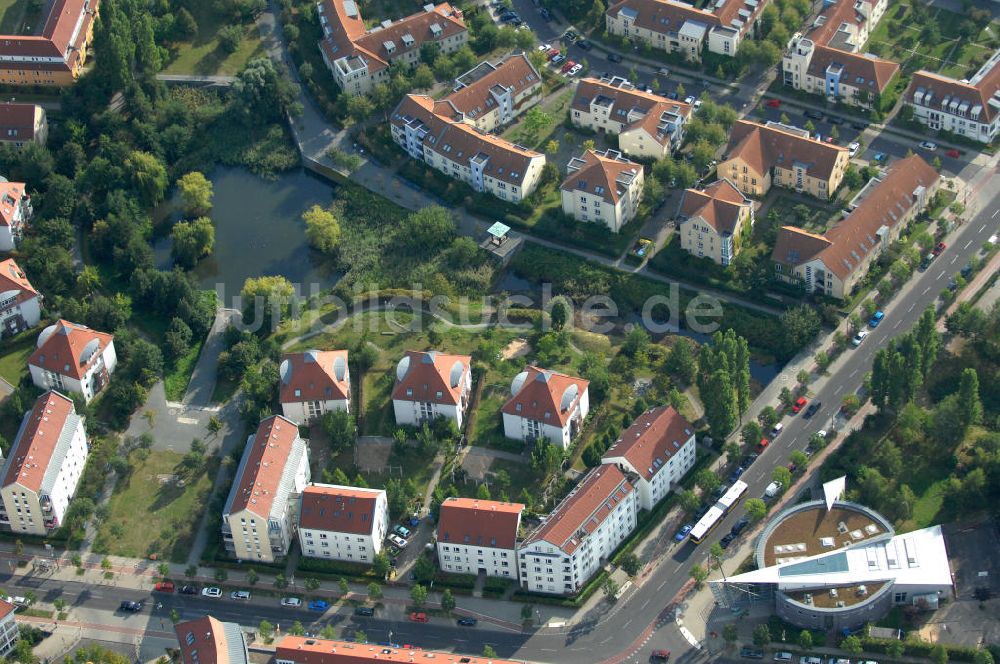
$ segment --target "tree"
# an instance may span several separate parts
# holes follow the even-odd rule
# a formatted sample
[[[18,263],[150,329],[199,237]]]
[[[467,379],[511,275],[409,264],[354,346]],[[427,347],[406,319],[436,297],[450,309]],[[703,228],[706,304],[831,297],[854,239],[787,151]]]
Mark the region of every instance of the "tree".
[[[552,116],[542,111],[540,107],[534,106],[524,115],[523,126],[525,132],[532,136],[537,136],[539,132],[551,125],[554,121]]]
[[[412,81],[414,88],[421,89],[427,89],[432,87],[435,83],[433,70],[426,64],[420,64],[414,71]]]
[[[737,443],[730,441],[725,444],[724,448],[727,458],[727,462],[734,463],[738,461],[742,455],[742,450]]]
[[[961,418],[959,422],[963,429],[981,422],[983,415],[983,407],[980,395],[978,375],[975,368],[967,367],[962,371],[958,393],[958,402],[960,406]]]
[[[338,584],[339,590],[342,596],[345,596],[349,594],[350,590],[349,584],[346,578],[340,577],[338,580]]]
[[[449,613],[456,608],[456,601],[450,589],[445,588],[441,598],[440,605],[441,609],[447,613]]]
[[[572,315],[572,310],[571,306],[565,297],[560,296],[552,300],[550,308],[550,315],[553,329],[557,330],[562,330],[570,319]]]
[[[735,643],[738,638],[738,629],[735,623],[729,622],[724,625],[722,631],[722,637],[727,644]]]
[[[434,564],[425,556],[420,556],[417,560],[412,571],[417,582],[428,584],[433,581],[436,571]]]
[[[326,624],[320,631],[320,637],[324,639],[331,640],[336,639],[336,632],[332,624]]]
[[[757,421],[751,420],[744,425],[741,432],[741,438],[744,445],[755,445],[760,441],[763,436],[763,430],[761,426]]]
[[[949,657],[947,648],[944,644],[938,643],[930,650],[930,660],[936,664],[947,664]]]
[[[634,553],[630,553],[624,557],[621,562],[621,567],[630,577],[634,577],[642,570],[642,564],[638,557]]]
[[[274,627],[268,620],[261,620],[258,627],[259,634],[264,638],[267,643],[270,643],[273,639]]]
[[[849,635],[842,640],[840,644],[840,648],[845,651],[854,656],[861,654],[863,647],[860,638],[854,635]]]
[[[692,162],[697,170],[703,172],[713,160],[715,156],[716,148],[708,141],[703,139],[695,142],[691,149]]]
[[[355,629],[353,635],[353,640],[358,643],[367,643],[367,635],[364,631]]]
[[[716,489],[721,483],[721,481],[715,472],[708,468],[705,468],[698,472],[695,479],[696,483],[702,490],[706,494],[710,493]]]
[[[777,411],[771,406],[769,405],[764,407],[758,417],[759,420],[764,428],[769,429],[773,427],[778,422],[779,418]]]
[[[403,244],[413,252],[426,255],[434,253],[450,244],[455,236],[457,227],[456,220],[448,209],[435,205],[424,208],[407,216],[399,226],[399,236]]]
[[[172,256],[177,263],[186,268],[191,268],[202,258],[211,254],[214,248],[215,230],[211,220],[207,217],[201,217],[191,222],[182,221],[175,224],[171,232],[172,248]]]
[[[683,511],[689,514],[694,512],[698,509],[700,502],[696,494],[690,489],[682,490],[679,496],[679,503]]]
[[[780,327],[788,349],[786,353],[792,355],[799,349],[807,345],[819,332],[821,324],[818,314],[815,309],[806,305],[801,305],[785,311],[780,320]]]
[[[991,651],[985,648],[980,648],[975,652],[973,660],[974,664],[994,664],[994,659]]]
[[[808,131],[811,135],[815,133],[815,129],[816,129],[815,125],[811,120],[807,120],[803,127],[807,131]]]
[[[771,634],[767,623],[760,623],[753,628],[753,643],[758,646],[767,646],[771,641]]]
[[[207,429],[212,435],[216,435],[220,432],[223,427],[223,424],[220,418],[216,415],[211,415],[207,424]]]
[[[234,105],[245,120],[257,124],[268,121],[279,121],[292,109],[292,103],[296,96],[296,90],[283,66],[277,66],[267,55],[252,59],[237,76],[231,88],[233,97],[238,103]],[[365,96],[351,97],[352,101],[365,98],[370,108],[371,103]]]
[[[808,458],[805,453],[800,450],[793,450],[790,455],[790,461],[796,466],[801,469],[805,467],[808,463]]]
[[[322,253],[331,254],[338,248],[341,236],[341,229],[339,223],[333,214],[318,205],[314,205],[302,214],[302,218],[306,225],[306,235],[311,246]]]
[[[496,658],[497,654],[491,645],[488,644],[484,645],[482,656],[486,658]]]
[[[175,317],[170,322],[166,331],[164,339],[168,356],[172,359],[175,360],[187,353],[190,348],[193,334],[190,328],[182,319]]]
[[[608,602],[612,602],[616,601],[620,586],[614,579],[609,576],[604,581],[602,584],[602,588],[605,598]]]
[[[694,564],[691,568],[689,572],[690,577],[696,581],[696,587],[700,588],[707,578],[709,573],[707,569],[699,564]]]
[[[415,584],[411,589],[410,596],[414,607],[418,609],[423,606],[427,599],[428,591],[423,585]]]
[[[288,632],[290,635],[297,636],[302,636],[306,633],[303,625],[300,621],[296,620],[289,629]]]
[[[791,482],[792,478],[791,473],[785,466],[778,466],[772,470],[772,480],[781,484],[786,489],[791,486]]]
[[[745,508],[748,515],[752,521],[758,521],[764,518],[767,512],[767,507],[763,500],[759,498],[750,498],[745,503]]]
[[[175,16],[174,29],[174,36],[179,40],[189,40],[197,34],[198,30],[198,26],[196,21],[193,16],[187,8],[181,7]]]
[[[813,644],[813,639],[812,634],[808,629],[803,629],[800,633],[797,640],[799,647],[804,650],[808,650],[812,648]]]
[[[310,577],[305,580],[304,584],[306,589],[310,591],[314,591],[320,588],[320,581],[314,577]]]
[[[125,166],[131,175],[132,183],[145,207],[150,208],[156,206],[162,201],[168,185],[167,173],[164,164],[153,154],[140,151],[133,151],[126,160]]]
[[[384,578],[387,576],[391,568],[391,562],[388,556],[384,551],[380,551],[373,559],[373,572],[378,576]]]
[[[694,381],[697,369],[696,359],[694,354],[692,345],[687,339],[681,338],[677,338],[672,348],[665,364],[665,368],[670,375],[683,384],[688,385]]]
[[[249,568],[246,573],[246,580],[249,585],[255,585],[259,579],[259,575],[254,568]]]
[[[282,589],[288,587],[288,581],[284,573],[278,573],[273,580],[273,584],[275,588]]]
[[[214,188],[212,182],[205,177],[201,172],[192,171],[179,178],[176,183],[180,195],[185,216],[190,217],[206,216],[212,210],[212,201],[214,194]]]
[[[368,596],[369,600],[373,602],[377,602],[383,598],[383,593],[382,586],[376,582],[371,582],[368,586]]]
[[[227,54],[234,54],[239,47],[244,35],[244,31],[243,26],[231,24],[223,27],[218,31],[219,42],[219,46],[222,51]]]
[[[483,483],[478,486],[477,491],[477,497],[481,500],[491,500],[491,495],[490,490],[487,484]]]
[[[782,124],[789,125],[791,124],[791,120],[787,114],[783,112],[780,117],[779,120]]]

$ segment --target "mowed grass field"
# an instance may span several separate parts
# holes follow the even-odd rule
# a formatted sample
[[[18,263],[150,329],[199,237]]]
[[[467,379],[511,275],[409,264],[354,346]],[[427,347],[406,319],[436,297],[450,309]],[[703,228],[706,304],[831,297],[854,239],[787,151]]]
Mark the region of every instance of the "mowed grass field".
[[[218,35],[220,30],[228,24],[212,10],[212,2],[196,3],[192,13],[198,25],[198,33],[192,41],[181,43],[176,46],[176,57],[164,68],[163,73],[171,74],[218,75],[234,75],[241,71],[251,59],[265,54],[257,26],[252,23],[243,26],[244,35],[237,50],[231,54],[227,54],[220,48]],[[1,3],[10,0],[0,0]]]

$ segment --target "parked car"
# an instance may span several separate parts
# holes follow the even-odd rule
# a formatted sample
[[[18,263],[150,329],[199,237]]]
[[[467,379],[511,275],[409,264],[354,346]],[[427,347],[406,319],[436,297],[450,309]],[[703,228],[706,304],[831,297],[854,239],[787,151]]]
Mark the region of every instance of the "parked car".
[[[141,612],[143,608],[143,603],[139,601],[131,601],[125,600],[120,603],[119,610],[123,612],[130,612],[134,613]]]
[[[618,63],[622,62],[622,56],[617,53],[609,53],[607,56],[607,60],[611,62]]]
[[[849,157],[851,158],[855,157],[858,152],[859,152],[861,147],[859,142],[853,142],[848,145]]]
[[[194,595],[198,595],[198,590],[197,586],[191,585],[184,585],[179,588],[178,591],[181,594]]]
[[[667,662],[669,659],[671,654],[669,650],[661,649],[653,650],[650,656],[650,660],[656,662]]]
[[[759,458],[760,454],[757,452],[753,452],[744,457],[745,458],[741,461],[740,466],[748,470],[752,464]]]
[[[951,158],[956,159],[960,158],[962,153],[956,149],[949,149],[946,153],[947,156]]]
[[[675,535],[674,538],[676,542],[682,542],[687,536],[693,528],[692,524],[688,523],[683,525],[680,529]]]
[[[792,404],[792,410],[793,414],[797,414],[807,405],[807,400],[805,396],[801,396]]]
[[[928,268],[935,258],[935,254],[933,252],[926,255],[923,259],[918,267],[918,271],[924,271]]]
[[[756,648],[745,646],[740,650],[740,656],[744,658],[757,659],[763,659],[764,655],[764,649]]]
[[[756,448],[758,453],[762,453],[769,445],[770,441],[766,438],[761,438]]]
[[[579,63],[571,68],[566,74],[571,77],[578,75],[582,71],[583,65]]]
[[[850,660],[846,658],[831,657],[827,659],[827,664],[851,664]]]
[[[783,430],[783,423],[779,422],[780,423],[775,424],[771,431],[771,437],[774,438],[778,436]]]
[[[551,59],[551,63],[555,66],[559,65],[567,59],[560,53]]]
[[[547,51],[547,53],[548,59],[551,60],[560,54],[560,50],[557,48],[552,48]]]
[[[780,100],[776,99],[769,99],[766,103],[767,106],[773,108],[780,108],[781,104]]]
[[[246,601],[251,600],[251,593],[246,590],[236,590],[231,593],[231,599],[235,600]]]
[[[308,607],[310,611],[324,612],[328,609],[330,605],[328,601],[322,600],[313,600],[309,602]]]
[[[669,99],[674,100],[678,100],[679,96],[677,92],[676,91],[672,91],[667,95]]]
[[[932,151],[932,152],[937,150],[937,146],[934,142],[928,141],[922,141],[918,146],[923,149],[928,151]]]
[[[821,658],[813,656],[804,656],[800,658],[800,664],[824,664]]]
[[[782,483],[777,481],[772,481],[765,489],[764,496],[767,498],[773,498],[780,492],[783,487]]]
[[[564,73],[568,72],[570,69],[576,65],[576,62],[572,60],[566,60],[561,70]]]
[[[791,652],[785,651],[779,651],[774,654],[773,661],[786,662],[790,662],[793,656]]]
[[[868,123],[858,122],[852,122],[851,127],[859,131],[865,131],[868,127]]]
[[[592,49],[593,45],[589,40],[585,39],[581,39],[575,44],[584,51],[588,51]]]
[[[543,43],[537,47],[537,51],[547,52],[552,48],[551,44]]]
[[[221,597],[222,593],[221,589],[217,587],[205,587],[202,591],[202,596],[216,598]]]
[[[883,311],[879,310],[874,313],[869,321],[869,325],[872,329],[877,328],[880,323],[881,323],[885,316]]]
[[[830,116],[827,120],[830,124],[835,125],[843,125],[845,121],[842,118]]]
[[[540,16],[546,21],[551,21],[551,14],[549,10],[545,8],[541,8],[539,11]]]
[[[412,612],[409,617],[411,621],[423,623],[429,622],[428,616],[422,612]]]
[[[302,599],[295,597],[286,597],[281,600],[281,606],[288,607],[300,607],[302,603]]]
[[[408,528],[402,525],[397,525],[393,528],[393,532],[402,538],[406,539],[409,538],[412,533]]]
[[[700,99],[699,99],[694,102],[693,107],[693,108],[696,112],[698,110],[703,106],[704,102]]]
[[[817,401],[818,402],[812,402],[805,411],[803,417],[806,419],[810,419],[819,410],[821,406],[821,402]]]
[[[739,536],[742,532],[749,525],[750,521],[748,517],[743,517],[735,523],[732,527],[730,532],[736,536]]]
[[[369,617],[373,617],[375,612],[374,607],[365,607],[356,607],[354,610],[354,615],[359,616]]]
[[[685,97],[684,102],[685,104],[692,105],[695,103],[696,99],[694,96],[690,96]]]
[[[657,71],[657,76],[662,76],[666,78],[670,77],[671,71],[666,67],[660,67]]]
[[[474,627],[477,623],[477,619],[469,616],[465,616],[458,619],[457,622],[458,625],[463,626]]]
[[[822,112],[814,110],[807,110],[803,113],[805,117],[817,120],[821,120],[824,119],[824,115]]]
[[[860,346],[865,339],[869,333],[867,330],[860,330],[855,336],[852,340],[852,345],[856,347]]]
[[[720,546],[724,549],[728,548],[729,545],[735,540],[736,536],[731,533],[727,533],[720,541]]]
[[[154,590],[160,592],[171,593],[175,591],[175,586],[173,582],[169,581],[162,581],[154,584]]]
[[[722,497],[725,493],[730,488],[730,484],[722,483],[714,489],[711,493],[712,497],[717,499]],[[750,464],[748,461],[748,458],[744,458],[739,465],[744,468],[748,468]]]
[[[882,152],[876,152],[872,159],[873,162],[880,164],[884,163],[887,159],[887,155]]]
[[[694,520],[700,520],[707,512],[710,509],[711,505],[707,504],[702,504],[696,512],[694,516]]]
[[[736,482],[745,471],[745,469],[741,467],[736,467],[731,473],[728,479],[730,483]]]
[[[406,548],[408,541],[394,534],[390,534],[387,539],[394,545],[401,549]]]
[[[935,247],[932,252],[935,257],[941,255],[947,246],[944,242],[939,242]]]

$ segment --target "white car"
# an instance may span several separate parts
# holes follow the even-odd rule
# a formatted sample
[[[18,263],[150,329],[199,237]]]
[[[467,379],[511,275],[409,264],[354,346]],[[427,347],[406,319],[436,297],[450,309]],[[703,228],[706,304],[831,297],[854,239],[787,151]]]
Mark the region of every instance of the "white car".
[[[567,73],[567,76],[572,77],[577,75],[582,69],[583,65],[578,63],[571,68]]]
[[[302,599],[295,597],[286,597],[281,600],[281,605],[287,607],[294,607],[296,608],[302,606]]]
[[[231,599],[236,600],[241,600],[245,601],[251,599],[251,592],[244,590],[239,590],[231,592]]]
[[[696,111],[701,108],[704,102],[703,101],[699,99],[694,102],[693,107],[695,111]]]
[[[205,587],[202,591],[202,596],[216,598],[221,597],[222,593],[221,589],[217,587]]]
[[[813,656],[804,656],[800,658],[800,664],[824,664],[821,658]]]
[[[792,653],[785,651],[777,651],[774,656],[774,661],[778,661],[787,662],[791,661],[793,657]]]
[[[928,151],[936,151],[937,146],[934,142],[928,141],[922,141],[919,145],[919,147]]]
[[[405,548],[409,542],[396,534],[390,534],[387,539],[391,543],[401,549]]]
[[[861,344],[869,334],[868,330],[861,329],[855,336],[852,340],[852,345],[856,347],[860,346]]]
[[[665,67],[662,67],[658,69],[657,73],[659,76],[668,77],[672,74],[671,73],[669,69]]]
[[[780,492],[783,487],[782,483],[777,481],[772,481],[765,489],[764,494],[766,498],[773,498]],[[776,661],[779,658],[775,657]]]
[[[550,44],[545,44],[543,43],[537,47],[538,52],[539,51],[546,52],[550,50],[552,48]]]
[[[783,430],[783,423],[779,422],[779,423],[775,424],[771,431],[772,438],[777,437]]]
[[[861,146],[859,142],[851,142],[848,147],[849,153],[849,157],[854,158],[859,151]]]
[[[692,96],[688,96],[684,99],[684,103],[689,105],[693,105],[695,103],[696,99],[696,98]]]
[[[820,436],[820,437],[825,439],[827,437],[828,433],[825,429],[820,429],[822,430],[817,431],[816,435]]]

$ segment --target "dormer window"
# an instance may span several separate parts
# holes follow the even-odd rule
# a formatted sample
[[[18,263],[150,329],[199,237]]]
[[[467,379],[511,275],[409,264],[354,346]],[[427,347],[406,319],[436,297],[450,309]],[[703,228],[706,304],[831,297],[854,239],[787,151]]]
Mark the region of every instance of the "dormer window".
[[[296,388],[294,391],[294,395],[297,397],[301,397],[302,396],[301,389]]]

